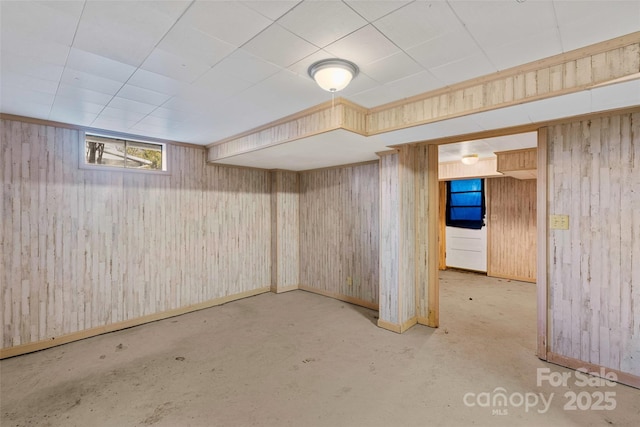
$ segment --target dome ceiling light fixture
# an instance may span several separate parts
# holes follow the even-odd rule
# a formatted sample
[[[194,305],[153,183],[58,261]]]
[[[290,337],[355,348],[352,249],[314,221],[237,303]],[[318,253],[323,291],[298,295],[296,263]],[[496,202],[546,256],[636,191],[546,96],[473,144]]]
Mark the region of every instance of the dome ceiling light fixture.
[[[357,76],[359,69],[355,64],[349,61],[337,58],[331,58],[318,61],[312,64],[308,69],[309,76],[323,89],[332,93],[340,91],[347,87],[351,80]]]
[[[478,154],[468,154],[463,156],[461,160],[463,164],[468,165],[472,165],[476,164],[479,160]]]

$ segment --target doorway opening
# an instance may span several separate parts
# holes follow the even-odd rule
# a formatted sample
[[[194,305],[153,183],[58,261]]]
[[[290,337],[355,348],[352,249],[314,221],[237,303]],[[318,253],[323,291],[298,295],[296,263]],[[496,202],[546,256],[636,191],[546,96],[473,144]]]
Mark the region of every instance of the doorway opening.
[[[538,196],[537,161],[538,131],[518,134],[444,144],[438,146],[439,258],[438,292],[441,296],[439,303],[442,308],[440,318],[442,327],[446,329],[448,324],[460,323],[455,313],[465,311],[465,322],[491,328],[494,333],[504,332],[528,349],[538,350],[539,356],[547,356],[540,352],[540,334],[546,339],[546,321],[543,326],[540,321],[540,294],[536,286],[537,276]],[[467,228],[447,225],[447,217],[451,208],[451,189],[447,182],[460,180],[482,180],[486,210],[481,228]],[[470,162],[466,160],[470,157],[476,158]]]

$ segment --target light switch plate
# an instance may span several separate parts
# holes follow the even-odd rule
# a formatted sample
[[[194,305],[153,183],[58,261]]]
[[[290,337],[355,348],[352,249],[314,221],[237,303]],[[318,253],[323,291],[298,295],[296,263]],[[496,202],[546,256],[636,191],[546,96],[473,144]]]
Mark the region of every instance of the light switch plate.
[[[567,215],[550,215],[549,220],[550,225],[550,229],[568,230],[569,228],[569,216]]]

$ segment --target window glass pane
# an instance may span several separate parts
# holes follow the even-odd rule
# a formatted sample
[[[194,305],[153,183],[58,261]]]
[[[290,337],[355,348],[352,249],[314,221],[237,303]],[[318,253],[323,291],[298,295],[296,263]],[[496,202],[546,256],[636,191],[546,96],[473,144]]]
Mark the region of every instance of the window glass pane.
[[[127,141],[127,147],[126,151],[127,153],[126,168],[132,168],[162,170],[162,147],[161,145]]]
[[[479,192],[472,193],[451,193],[451,206],[480,206],[481,202],[482,194]]]
[[[143,142],[122,140],[92,135],[86,135],[85,144],[85,164],[137,169],[148,170],[165,170],[164,155],[164,144],[148,143]]]
[[[124,167],[124,160],[125,142],[120,140],[114,140],[99,138],[86,138],[86,163],[91,164],[107,166]]]
[[[480,179],[473,179],[469,180],[463,180],[451,181],[451,193],[460,192],[477,191],[481,191],[482,183]]]
[[[485,208],[483,180],[478,179],[468,180],[449,181],[447,186],[448,190],[446,212],[446,225],[456,227],[476,229],[480,229],[484,224]]]

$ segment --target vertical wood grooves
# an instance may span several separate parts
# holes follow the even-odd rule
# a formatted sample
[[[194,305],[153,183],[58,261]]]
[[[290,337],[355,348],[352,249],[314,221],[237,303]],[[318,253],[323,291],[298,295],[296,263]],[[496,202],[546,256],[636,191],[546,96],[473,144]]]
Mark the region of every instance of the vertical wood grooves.
[[[299,235],[300,231],[299,218],[299,173],[287,171],[271,171],[271,178],[271,243],[271,251],[272,278],[271,287],[272,291],[277,293],[298,288],[299,283]]]
[[[428,166],[427,171],[429,216],[428,217],[428,232],[426,237],[428,240],[428,251],[431,255],[428,259],[427,267],[428,271],[428,310],[427,325],[431,327],[439,327],[439,283],[438,260],[438,244],[436,236],[438,236],[439,199],[438,190],[438,147],[430,144],[428,152]]]
[[[640,252],[640,144],[640,113],[613,115],[596,119],[549,127],[548,192],[549,214],[569,215],[569,230],[548,230],[548,252],[549,288],[551,307],[549,351],[564,357],[584,361],[634,375],[640,376]]]
[[[270,201],[268,172],[254,170],[206,166],[203,150],[182,146],[167,146],[171,175],[147,175],[143,173],[81,169],[78,164],[83,143],[83,133],[77,130],[6,120],[1,120],[0,171],[2,190],[0,245],[3,254],[0,265],[2,325],[0,341],[3,348],[35,342],[199,304],[215,299],[263,288],[270,283]]]
[[[536,282],[536,180],[520,180],[509,177],[489,179],[485,181],[487,188],[488,257],[487,276],[501,277],[532,282]]]
[[[325,294],[346,297],[378,305],[379,263],[378,253],[379,243],[379,183],[378,179],[379,167],[375,162],[367,164],[305,172],[300,174],[300,283],[304,289],[318,290]]]
[[[537,238],[536,280],[537,306],[537,355],[540,359],[547,360],[549,329],[549,290],[548,281],[549,275],[547,262],[549,249],[548,240],[548,226],[547,222],[548,212],[548,149],[549,129],[545,127],[538,130],[537,153],[537,159],[536,208],[537,220],[536,224]]]

